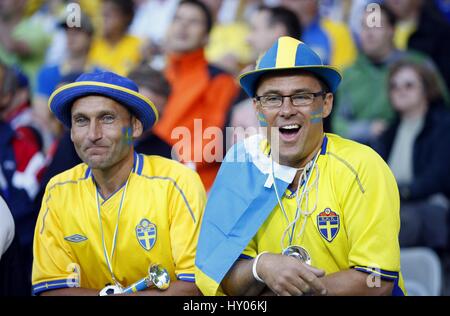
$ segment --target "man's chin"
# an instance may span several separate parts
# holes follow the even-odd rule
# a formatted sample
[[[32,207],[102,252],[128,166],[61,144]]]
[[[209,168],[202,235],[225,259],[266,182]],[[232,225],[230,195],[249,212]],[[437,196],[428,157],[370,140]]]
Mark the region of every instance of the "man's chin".
[[[94,158],[90,157],[83,161],[92,169],[104,169],[110,166],[107,160],[102,158]]]

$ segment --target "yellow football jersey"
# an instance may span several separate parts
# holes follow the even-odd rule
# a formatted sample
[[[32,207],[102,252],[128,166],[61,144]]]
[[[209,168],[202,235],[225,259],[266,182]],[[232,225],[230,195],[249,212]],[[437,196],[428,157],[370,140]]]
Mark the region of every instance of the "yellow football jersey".
[[[288,190],[281,199],[288,218],[287,220],[279,205],[274,209],[242,254],[241,258],[252,258],[264,251],[279,253],[289,245],[289,236],[292,236],[291,245],[298,245],[306,249],[310,256],[312,265],[324,270],[329,274],[352,268],[364,272],[379,276],[383,279],[394,281],[393,295],[401,295],[405,293],[400,270],[400,251],[398,236],[400,227],[399,206],[399,195],[396,182],[389,168],[377,153],[368,147],[332,134],[326,134],[320,155],[317,161],[317,168],[313,168],[308,186],[311,188],[308,196],[301,204],[303,212],[310,212],[309,216],[301,216],[293,231],[288,232],[282,246],[281,242],[282,236],[290,221],[294,219],[297,207],[296,197]],[[318,179],[318,186],[314,186],[315,179]],[[299,190],[303,190],[303,185]]]
[[[33,293],[38,294],[47,290],[75,286],[100,290],[107,284],[113,284],[112,276],[108,268],[102,240],[101,227],[102,226],[107,255],[111,257],[114,234],[118,220],[118,230],[116,244],[111,262],[115,278],[124,286],[128,286],[148,275],[149,264],[160,264],[170,272],[171,281],[177,279],[194,283],[194,261],[199,231],[206,198],[205,190],[198,175],[180,163],[157,156],[147,156],[135,153],[135,161],[124,195],[125,185],[106,200],[99,197],[101,225],[97,205],[97,192],[90,168],[85,164],[81,164],[52,178],[47,187],[35,230],[33,271],[32,275]],[[123,203],[119,218],[118,213],[123,195]]]
[[[116,45],[112,46],[102,37],[98,37],[93,40],[89,55],[88,64],[93,67],[97,67],[111,71],[123,76],[125,76],[138,65],[142,58],[141,49],[142,41],[138,38],[131,35],[125,35]]]

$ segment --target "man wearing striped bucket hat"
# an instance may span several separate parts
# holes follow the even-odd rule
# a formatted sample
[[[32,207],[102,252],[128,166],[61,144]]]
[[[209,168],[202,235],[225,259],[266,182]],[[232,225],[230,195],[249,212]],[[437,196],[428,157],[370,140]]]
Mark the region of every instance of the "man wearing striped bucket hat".
[[[152,102],[141,94],[133,81],[110,72],[83,73],[74,83],[63,86],[52,94],[49,101],[50,110],[69,129],[77,152],[83,163],[52,178],[47,186],[35,231],[33,272],[32,279],[34,294],[59,295],[100,295],[137,292],[144,295],[194,295],[199,293],[194,282],[194,258],[200,223],[206,198],[203,186],[198,175],[178,162],[156,156],[145,156],[134,151],[133,140],[152,127],[158,118],[158,114]]]
[[[290,37],[280,37],[260,59],[255,69],[240,76],[240,85],[253,100],[261,124],[268,127],[267,138],[256,134],[230,148],[210,193],[203,220],[196,256],[196,283],[204,295],[404,295],[403,282],[400,272],[399,225],[399,195],[393,175],[381,158],[370,148],[323,131],[323,119],[329,115],[332,109],[334,95],[342,77],[335,68],[324,65],[316,53],[303,43]]]

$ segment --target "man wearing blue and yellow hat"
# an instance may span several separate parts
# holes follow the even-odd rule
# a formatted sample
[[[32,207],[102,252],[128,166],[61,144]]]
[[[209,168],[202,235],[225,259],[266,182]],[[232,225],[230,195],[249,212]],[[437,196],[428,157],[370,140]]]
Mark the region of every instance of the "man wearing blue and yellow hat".
[[[147,156],[134,152],[133,140],[153,126],[158,117],[155,107],[151,101],[139,93],[136,84],[130,80],[110,72],[95,72],[81,75],[74,83],[63,86],[53,93],[49,101],[50,110],[69,129],[77,152],[83,163],[52,178],[47,185],[35,231],[33,272],[32,279],[34,295],[105,295],[121,293],[135,293],[145,295],[194,295],[199,293],[194,282],[194,260],[199,228],[206,198],[204,188],[197,174],[177,162],[156,156]]]
[[[237,144],[228,152],[208,199],[198,244],[196,262],[196,283],[204,295],[404,295],[403,282],[400,271],[399,227],[399,195],[393,175],[381,158],[370,148],[323,131],[323,119],[331,113],[334,96],[342,76],[335,68],[323,65],[319,57],[304,43],[289,37],[281,37],[260,59],[255,70],[241,75],[240,84],[253,101],[263,126],[268,126],[267,139],[260,135],[252,136]]]

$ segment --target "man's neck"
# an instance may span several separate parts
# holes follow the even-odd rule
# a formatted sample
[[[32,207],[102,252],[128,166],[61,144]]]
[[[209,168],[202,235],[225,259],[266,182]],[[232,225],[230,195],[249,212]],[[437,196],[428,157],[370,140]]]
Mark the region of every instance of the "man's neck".
[[[132,150],[131,154],[113,166],[107,169],[93,169],[92,171],[95,181],[100,192],[105,199],[107,199],[123,185],[127,180],[133,167],[134,159],[134,155]]]
[[[375,64],[382,64],[386,62],[391,56],[395,51],[393,47],[391,45],[390,47],[386,47],[379,50],[376,55],[368,56],[371,62]]]
[[[303,171],[303,167],[304,169],[308,163],[314,159],[315,159],[316,154],[320,151],[322,145],[323,139],[323,137],[322,137],[315,148],[314,149],[307,157],[303,159],[298,163],[292,166],[295,168],[301,169],[299,170],[298,170],[295,177],[293,181],[289,186],[290,191],[294,191],[297,189],[300,177]]]
[[[68,67],[69,67],[71,72],[85,71],[84,70],[87,60],[87,54],[80,54],[79,56],[73,55],[70,56],[67,61]]]
[[[427,105],[426,101],[424,101],[418,106],[417,106],[410,110],[402,112],[400,115],[402,119],[408,120],[412,120],[417,119],[426,115],[427,109],[428,108]]]
[[[118,44],[122,39],[122,38],[126,36],[126,32],[122,32],[120,33],[113,33],[105,35],[104,39],[105,39],[107,43],[111,46],[114,46]]]

